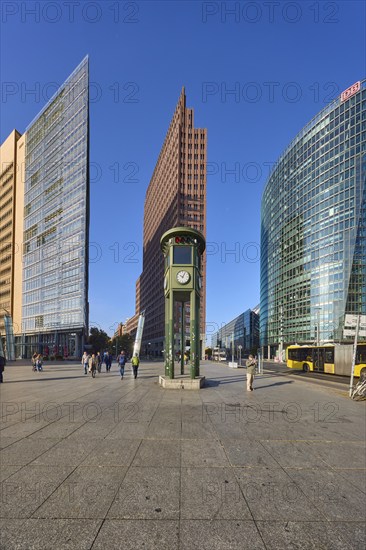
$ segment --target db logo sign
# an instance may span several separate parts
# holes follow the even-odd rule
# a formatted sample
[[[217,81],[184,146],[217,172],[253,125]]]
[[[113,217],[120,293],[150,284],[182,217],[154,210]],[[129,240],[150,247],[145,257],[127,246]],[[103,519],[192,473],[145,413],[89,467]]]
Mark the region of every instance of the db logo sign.
[[[359,81],[357,82],[342,92],[341,96],[341,100],[342,102],[348,99],[360,90],[361,86],[361,82]]]

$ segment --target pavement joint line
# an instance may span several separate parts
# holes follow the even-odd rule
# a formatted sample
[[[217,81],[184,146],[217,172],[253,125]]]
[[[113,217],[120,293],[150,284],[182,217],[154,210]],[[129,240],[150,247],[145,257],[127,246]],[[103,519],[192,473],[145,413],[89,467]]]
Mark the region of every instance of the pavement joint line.
[[[278,465],[278,466],[291,481],[293,483],[296,485],[307,501],[307,496],[305,492],[301,488],[301,486],[294,481],[289,474],[272,453],[267,449],[263,445],[261,441],[258,441],[260,445],[264,448],[264,451],[268,452],[271,457]],[[252,511],[245,497],[244,493],[241,489],[239,481],[235,474],[237,468],[233,468],[233,464],[231,462],[229,457],[226,452],[224,447],[224,451],[236,478],[243,497],[250,511],[252,517],[262,541],[265,546],[265,542],[261,534],[256,521],[254,518]],[[324,518],[327,522],[327,517],[322,511],[319,507],[313,504],[313,505],[319,512]],[[321,457],[320,458],[324,464],[324,469],[329,466]],[[213,423],[211,417],[209,415],[209,419],[212,425]],[[223,446],[221,442],[220,440],[221,445]],[[313,468],[310,469],[313,470]]]
[[[347,401],[343,400],[341,396],[337,395],[333,396],[331,387],[329,390],[330,381],[327,381],[329,392],[326,396],[323,388],[318,387],[318,389],[314,391],[314,385],[311,389],[312,396],[315,396],[313,400],[321,402],[319,406],[323,407],[322,403],[333,399],[335,403],[339,402],[341,417],[347,419],[351,423],[346,426],[339,416],[337,422],[332,423],[325,426],[321,419],[325,417],[322,414],[319,421],[319,415],[317,421],[313,420],[313,424],[309,424],[312,419],[312,414],[306,414],[302,419],[300,424],[296,425],[290,425],[282,424],[282,421],[273,425],[274,429],[272,436],[280,435],[282,432],[285,437],[280,437],[272,440],[270,433],[271,431],[271,425],[269,424],[257,426],[252,423],[245,423],[245,426],[249,426],[254,430],[251,436],[251,429],[244,431],[244,426],[242,422],[237,428],[235,423],[231,422],[230,417],[227,426],[223,425],[219,422],[220,418],[213,416],[209,416],[210,420],[206,428],[203,424],[202,417],[199,416],[200,411],[205,402],[216,402],[216,407],[221,406],[224,404],[234,406],[240,406],[244,408],[261,405],[266,398],[270,400],[279,401],[293,400],[299,402],[305,413],[305,409],[307,406],[306,413],[309,407],[308,403],[312,403],[312,397],[309,393],[310,388],[303,387],[299,384],[294,385],[300,378],[293,379],[294,384],[291,387],[296,390],[294,392],[282,391],[280,387],[273,389],[277,391],[271,392],[271,388],[265,389],[262,395],[255,396],[263,398],[258,400],[252,399],[248,400],[248,397],[244,402],[243,393],[243,388],[238,379],[233,385],[219,385],[209,388],[209,393],[203,392],[197,396],[198,400],[196,404],[196,398],[192,398],[186,394],[184,395],[180,395],[179,402],[172,399],[167,396],[165,391],[163,396],[160,392],[159,396],[162,399],[158,399],[157,387],[156,389],[152,384],[150,380],[139,385],[139,389],[146,388],[147,391],[143,391],[139,393],[137,388],[133,388],[137,391],[133,393],[127,393],[121,396],[116,396],[120,404],[134,396],[134,400],[140,404],[142,403],[141,414],[139,421],[142,423],[142,429],[144,430],[146,426],[153,429],[152,434],[161,434],[161,437],[145,435],[149,432],[146,432],[138,438],[132,429],[132,434],[130,428],[127,429],[126,435],[126,439],[131,440],[131,436],[131,435],[135,436],[132,439],[140,443],[132,444],[131,447],[133,457],[127,461],[128,466],[123,465],[124,469],[127,468],[123,478],[120,482],[120,487],[126,479],[127,470],[133,472],[137,468],[145,469],[146,468],[152,468],[149,465],[148,460],[156,462],[154,455],[149,450],[149,455],[144,452],[144,461],[147,460],[144,467],[134,466],[134,462],[138,463],[135,459],[136,455],[139,451],[144,442],[148,440],[156,442],[162,441],[171,442],[173,446],[175,442],[180,442],[181,446],[186,445],[187,450],[191,449],[191,450],[195,449],[195,443],[199,444],[200,449],[205,447],[206,442],[213,445],[217,442],[217,449],[221,449],[219,453],[224,452],[225,456],[228,461],[228,466],[218,466],[215,464],[205,464],[199,465],[199,464],[183,466],[182,464],[183,460],[183,455],[181,452],[179,462],[180,466],[179,468],[180,474],[176,474],[180,476],[179,491],[180,491],[179,500],[180,504],[179,511],[179,532],[180,536],[179,543],[181,546],[184,542],[183,538],[186,527],[193,520],[201,521],[203,523],[208,526],[214,523],[219,526],[221,521],[223,526],[231,518],[221,518],[215,517],[207,518],[207,513],[210,514],[210,510],[206,509],[208,505],[205,505],[205,509],[200,506],[197,509],[196,515],[191,513],[192,518],[183,519],[181,517],[185,509],[181,505],[182,499],[187,493],[187,498],[190,497],[189,491],[182,495],[181,492],[183,488],[182,483],[186,474],[181,472],[186,472],[187,470],[191,470],[197,472],[195,475],[200,477],[199,470],[206,467],[209,475],[211,471],[211,478],[215,483],[220,471],[225,470],[230,470],[233,481],[238,479],[237,475],[241,478],[241,482],[246,479],[251,477],[252,474],[259,477],[258,481],[267,479],[267,474],[262,474],[263,471],[268,469],[271,475],[269,479],[272,479],[274,483],[278,483],[285,479],[284,474],[277,474],[278,472],[283,470],[291,480],[291,483],[293,483],[298,487],[297,483],[299,482],[300,478],[305,478],[313,472],[316,477],[316,472],[320,473],[318,479],[321,481],[329,478],[321,478],[321,476],[324,476],[323,472],[333,472],[334,475],[328,477],[334,482],[339,481],[339,485],[342,489],[343,498],[349,498],[350,500],[349,505],[347,501],[341,499],[334,510],[328,512],[329,519],[327,518],[324,520],[316,516],[310,519],[303,519],[301,513],[299,517],[295,517],[293,513],[292,508],[280,514],[280,519],[275,507],[273,507],[269,514],[269,518],[259,519],[254,519],[258,514],[258,510],[253,507],[253,513],[248,505],[248,509],[253,519],[245,519],[239,518],[232,521],[239,521],[243,524],[253,524],[253,532],[257,539],[257,544],[264,544],[263,539],[260,533],[263,532],[263,522],[269,522],[274,525],[294,524],[294,526],[302,524],[311,526],[313,524],[324,525],[324,529],[328,525],[332,526],[335,525],[336,527],[339,522],[346,523],[350,526],[349,528],[350,532],[353,526],[361,526],[360,519],[353,519],[352,508],[356,513],[355,517],[359,517],[360,512],[359,507],[361,504],[364,493],[357,485],[358,476],[364,472],[364,468],[340,468],[339,464],[344,452],[344,447],[340,447],[340,445],[345,445],[356,446],[357,453],[354,455],[355,457],[352,461],[350,452],[350,460],[345,461],[351,466],[353,464],[357,464],[360,458],[360,453],[359,449],[363,449],[363,443],[361,439],[361,432],[363,419],[361,416],[364,409],[361,409],[350,400]],[[276,451],[276,445],[281,444],[287,444],[295,446],[297,443],[308,444],[311,449],[316,451],[317,456],[319,451],[326,458],[325,462],[319,455],[322,463],[320,467],[316,463],[316,459],[314,454],[314,465],[313,469],[310,464],[308,467],[290,466],[281,466],[281,463],[277,468],[275,464],[278,463],[271,453],[275,452],[276,456],[279,456],[279,460],[282,460],[283,455],[278,455]],[[250,446],[254,441],[258,446],[265,443],[275,443],[275,449],[270,452],[266,448],[266,452],[275,460],[274,465],[268,468],[266,467],[255,466],[255,456],[251,460],[252,464],[248,466],[244,465],[244,466],[232,464],[228,457],[232,456],[231,451],[232,446],[235,442],[243,444],[247,443]],[[136,512],[135,517],[134,518],[118,519],[114,518],[108,519],[106,516],[97,521],[94,528],[98,531],[93,531],[92,535],[93,541],[88,546],[88,548],[95,547],[101,540],[105,541],[104,537],[108,531],[112,529],[112,521],[117,525],[120,524],[128,525],[130,523],[134,522],[134,525],[138,526],[143,517],[141,514]],[[338,449],[341,451],[340,458],[332,462],[337,462],[338,466],[329,465],[326,460],[329,455],[325,455],[328,451],[329,446],[333,448],[335,453]],[[111,432],[105,433],[105,427],[103,422],[98,433],[103,437],[96,438],[96,448],[104,444],[104,442],[110,439]],[[34,529],[40,533],[43,528],[51,518],[44,518],[40,524],[36,524],[39,518],[31,517],[28,521],[31,521],[31,529]],[[339,534],[334,533],[335,541],[338,548],[349,548],[349,545],[351,538],[347,541],[346,535],[343,535],[343,539]],[[111,391],[112,395],[112,384],[107,388],[101,398],[97,395],[96,401],[100,404],[102,404],[103,410],[110,409],[107,403],[107,392]],[[88,468],[86,461],[83,466],[81,464],[77,465],[73,468],[73,472],[78,468],[83,472]],[[166,520],[158,520],[152,516],[143,520],[145,523],[152,521],[154,525],[158,521],[163,522]],[[173,437],[169,437],[169,436],[165,429],[165,415],[169,423],[173,425],[170,427],[168,426],[169,431]],[[195,420],[195,424],[190,432],[185,431],[184,436],[182,430],[189,430],[189,423]],[[123,417],[118,424],[114,424],[118,432],[118,426],[122,427],[125,422],[123,414]],[[289,459],[289,464],[296,464],[298,454],[295,456],[293,461],[291,458],[292,454],[291,452]],[[77,520],[81,522],[83,518],[75,518],[75,516],[71,518],[62,518],[62,522],[68,519],[72,521]],[[314,507],[314,505],[310,499],[306,498],[306,506],[310,506]],[[122,445],[125,440],[124,431],[120,433]],[[104,529],[102,535],[100,535],[100,531],[103,525],[107,525],[111,527],[106,527],[106,532]],[[57,508],[54,514],[51,515],[55,516],[52,520],[60,520],[60,517],[57,517]],[[22,520],[19,524],[23,525],[29,518],[18,518]],[[22,465],[17,469],[17,473],[27,466]],[[112,466],[110,467],[113,471],[118,470],[119,466]],[[354,548],[360,548],[357,544],[358,539],[354,538],[355,543]],[[89,438],[88,434],[91,431],[89,430],[83,435],[86,436],[86,442]],[[85,518],[86,512],[86,508],[84,513],[82,508],[79,511]],[[170,416],[176,407],[177,409],[177,414]],[[315,535],[315,539],[311,538],[311,542],[317,542],[316,537],[320,535]],[[306,437],[302,438],[296,437],[296,433],[297,431],[299,436],[303,435]],[[134,499],[134,504],[138,504],[137,495]],[[175,499],[177,494],[177,487],[175,487],[174,491]],[[23,437],[23,439],[31,439],[30,433],[28,436]],[[176,467],[172,466],[167,468],[167,470],[176,469]],[[236,399],[240,400],[240,403],[231,403]],[[320,428],[326,427],[330,430],[327,432]],[[153,493],[160,498],[161,497],[160,492]],[[160,463],[154,468],[158,469],[162,467]],[[311,473],[298,474],[296,473],[302,471]],[[45,476],[47,476],[46,472],[50,469],[43,467],[45,471]],[[151,385],[151,391],[147,390],[148,384]],[[150,402],[153,401],[153,404],[148,403],[148,405],[145,409],[146,402]],[[352,437],[352,439],[345,438],[343,437],[348,435]],[[187,416],[186,413],[191,411],[193,414]],[[193,438],[186,435],[192,432]],[[356,532],[352,535],[352,539],[357,536]],[[65,441],[68,437],[60,439],[60,441]],[[222,510],[224,505],[222,503],[222,499],[220,500]],[[274,430],[277,428],[281,430],[279,433]],[[93,454],[93,451],[89,451],[88,456]],[[300,540],[304,543],[307,539],[305,538]],[[343,546],[338,546],[340,543],[339,541],[343,542]],[[287,426],[285,431],[283,431],[283,426]],[[153,444],[148,448],[153,450]],[[351,519],[343,519],[343,516],[345,516]],[[65,510],[65,514],[69,515],[66,508]],[[36,464],[33,464],[32,468],[36,468]],[[112,505],[115,500],[112,496]],[[260,428],[263,426],[262,435]],[[324,436],[328,436],[327,439],[323,439]],[[273,543],[269,543],[271,549]],[[306,435],[315,436],[310,438]],[[63,485],[64,481],[57,486]],[[277,499],[274,504],[278,505]],[[235,517],[239,514],[234,512]],[[258,377],[260,385],[261,378]],[[114,391],[111,398],[114,398]],[[260,531],[257,534],[258,526]],[[50,428],[51,433],[54,428]],[[208,455],[212,458],[212,453]],[[296,483],[292,480],[296,478]],[[173,506],[175,510],[178,506]],[[271,519],[272,515],[276,519]],[[201,432],[204,429],[206,433]],[[202,436],[208,435],[208,438]],[[108,443],[105,448],[108,449]],[[103,474],[101,480],[103,483]],[[320,534],[319,528],[314,528],[318,530]],[[262,437],[267,435],[268,432],[268,437]],[[37,466],[36,472],[39,471]],[[288,517],[294,518],[289,520]],[[282,389],[286,389],[284,385]],[[255,433],[255,437],[253,437],[254,431]],[[203,434],[200,438],[199,434]],[[229,437],[225,437],[227,433]],[[89,437],[93,438],[93,434]],[[34,437],[35,441],[38,437]],[[246,457],[245,453],[244,455],[239,455]],[[351,497],[354,493],[355,497]],[[268,540],[266,536],[264,540]],[[240,471],[243,472],[240,476]],[[144,539],[146,544],[147,539]],[[324,412],[323,408],[320,410]],[[278,475],[282,477],[277,478]],[[187,503],[185,499],[185,506]],[[254,525],[256,529],[254,532]],[[6,389],[6,385],[5,387],[2,389]],[[347,429],[349,425],[350,429]],[[302,446],[306,449],[306,446]],[[133,449],[137,449],[134,452]],[[148,457],[151,454],[151,458]],[[88,460],[84,458],[82,460]],[[12,473],[16,475],[16,472]],[[350,504],[351,508],[348,508]],[[316,512],[314,509],[314,515]],[[176,518],[173,518],[176,522]],[[318,541],[320,543],[320,537]],[[260,539],[262,543],[259,543]],[[65,478],[67,481],[68,477]],[[99,516],[98,512],[96,515]],[[189,505],[190,500],[188,500]],[[340,507],[338,511],[338,506]],[[202,395],[202,393],[206,394]],[[219,498],[218,494],[217,498]],[[252,473],[245,473],[250,472]],[[143,492],[142,497],[143,499]]]
[[[94,391],[84,394],[83,393],[81,398],[85,398],[86,397],[92,393],[94,393],[98,391],[99,390],[92,390]],[[38,415],[36,414],[33,416],[29,417],[30,419],[35,417]],[[16,424],[23,422],[21,421],[15,423],[18,423]],[[5,418],[8,416],[9,415],[5,415]],[[34,402],[37,403],[37,400]],[[17,413],[12,413],[15,414]],[[4,417],[0,417],[3,418],[4,418]],[[82,406],[81,404],[80,406]],[[63,418],[62,416],[61,418]]]
[[[79,466],[80,465],[76,465],[74,469],[63,479],[51,494],[37,507],[29,517],[28,519],[40,519],[38,518],[33,517],[34,515],[51,497],[59,488],[62,484],[66,482]]]
[[[216,428],[213,423],[212,419],[209,415],[209,420],[211,424],[212,429],[216,432],[219,442],[224,451],[225,456],[228,461],[230,469],[232,471],[237,484],[238,484],[239,490],[245,502],[255,526],[258,535],[263,544],[264,548],[267,549],[267,546],[264,539],[262,534],[254,518],[253,512],[249,505],[248,501],[240,484],[237,476],[235,472],[235,468],[232,468],[232,463],[228,454],[220,438],[220,434],[218,433]],[[203,404],[202,396],[200,395],[201,399]]]
[[[261,444],[265,451],[267,451],[273,460],[279,465],[286,476],[291,482],[295,484],[305,498],[306,501],[308,498],[306,494],[303,489],[302,489],[300,484],[293,480],[284,466],[283,467],[274,455],[273,455],[269,449],[266,449],[262,443],[263,442],[258,442]],[[321,516],[323,516],[325,521],[326,521],[327,517],[323,512],[316,504],[312,503],[314,508],[316,508]],[[312,471],[315,468],[311,468]]]
[[[64,418],[67,417],[68,413],[64,413],[66,414],[61,416],[61,417],[49,422],[46,426],[43,426],[33,432],[27,436],[25,436],[22,438],[17,441],[19,441],[27,438],[41,430],[42,430]],[[76,431],[86,425],[87,423],[92,421],[92,419],[89,420],[86,420],[82,426],[77,427],[75,430],[70,433],[67,437],[62,439],[66,439]],[[83,403],[78,403],[78,406],[74,408],[77,411],[82,410],[82,409],[84,405]],[[121,401],[126,395],[128,395],[134,391],[132,390],[128,392],[121,397],[120,398],[117,402]],[[10,425],[15,426],[24,423],[21,419],[13,424]],[[106,406],[103,408],[101,408],[102,412],[110,409],[110,407]],[[40,415],[36,414],[28,418],[30,420]],[[1,431],[10,427],[10,426],[5,426]],[[143,398],[149,390],[143,394],[141,398]],[[83,399],[86,395],[90,395],[88,394],[83,394]],[[58,407],[54,407],[55,410]],[[66,402],[70,403],[71,401]],[[51,411],[54,409],[50,409]],[[7,414],[5,418],[8,416]]]
[[[181,548],[181,522],[182,516],[181,518],[182,510],[182,474],[181,476],[182,468],[182,440],[180,440],[180,444],[179,463],[180,468],[179,483],[179,513],[178,520],[179,518],[178,539],[178,548]],[[183,421],[182,406],[183,396],[181,393],[179,397],[180,409],[180,436],[182,435],[183,429]]]
[[[140,442],[136,449],[132,459],[129,465],[129,466],[126,467],[126,471],[121,481],[118,485],[118,490],[116,491],[116,495],[112,500],[109,507],[105,514],[104,518],[102,518],[102,522],[94,539],[91,545],[90,550],[92,550],[93,547],[98,537],[98,535],[103,526],[107,516],[115,501],[118,495],[118,493],[126,477],[132,466],[133,461],[137,454],[141,446],[144,439],[139,437],[140,441]],[[161,401],[160,399],[159,402],[155,410],[150,422],[151,422],[157,411]],[[154,389],[150,389],[146,392],[145,396],[146,395],[151,391]]]

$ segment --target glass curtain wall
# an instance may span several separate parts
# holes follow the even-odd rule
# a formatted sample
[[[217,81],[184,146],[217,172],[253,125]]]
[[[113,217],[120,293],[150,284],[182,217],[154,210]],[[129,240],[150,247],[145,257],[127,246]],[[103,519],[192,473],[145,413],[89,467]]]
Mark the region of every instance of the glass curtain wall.
[[[212,348],[218,347],[222,350],[226,350],[226,355],[229,360],[233,357],[236,362],[240,356],[242,357],[246,356],[250,353],[257,353],[259,346],[259,315],[252,310],[248,309],[230,322],[221,327],[219,331],[213,335],[211,342]],[[241,351],[239,348],[241,345]]]
[[[26,162],[23,261],[23,339],[37,352],[77,357],[82,351],[83,341],[88,325],[88,263],[89,191],[88,148],[89,138],[88,85],[88,58],[86,57],[28,128],[26,134]],[[29,357],[30,347],[26,353]]]
[[[262,199],[261,226],[261,306],[260,325],[261,345],[266,346],[299,343],[336,342],[347,341],[343,336],[344,314],[366,314],[366,84],[365,79],[360,85],[359,91],[343,102],[340,96],[318,114],[293,141],[280,158],[268,180]]]

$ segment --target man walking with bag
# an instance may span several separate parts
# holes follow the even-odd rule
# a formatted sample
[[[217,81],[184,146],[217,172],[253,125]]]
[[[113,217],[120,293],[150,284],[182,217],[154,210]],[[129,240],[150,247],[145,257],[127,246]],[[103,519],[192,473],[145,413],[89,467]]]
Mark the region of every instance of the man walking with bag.
[[[120,372],[121,378],[122,380],[124,375],[124,370],[126,362],[126,356],[124,351],[121,351],[117,358],[118,363],[120,368]]]
[[[139,365],[139,358],[137,354],[135,354],[132,358],[131,363],[132,361],[132,365],[134,377],[135,379],[137,378],[137,374]]]

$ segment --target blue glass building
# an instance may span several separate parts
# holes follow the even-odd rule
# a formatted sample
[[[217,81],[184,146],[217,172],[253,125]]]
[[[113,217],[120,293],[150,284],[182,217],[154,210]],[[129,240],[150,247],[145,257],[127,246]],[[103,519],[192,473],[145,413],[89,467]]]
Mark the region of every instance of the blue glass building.
[[[227,356],[230,360],[233,354],[235,360],[253,353],[257,354],[259,346],[259,306],[253,309],[249,309],[244,312],[228,323],[223,326],[212,336],[211,343],[212,349],[217,347],[221,350],[225,350]],[[241,346],[241,350],[239,352],[239,346]]]
[[[343,334],[344,314],[366,314],[366,80],[353,85],[327,106],[303,128],[280,157],[267,182],[262,199],[261,220],[261,272],[260,335],[262,346],[279,347],[294,343],[331,342],[347,341]]]

